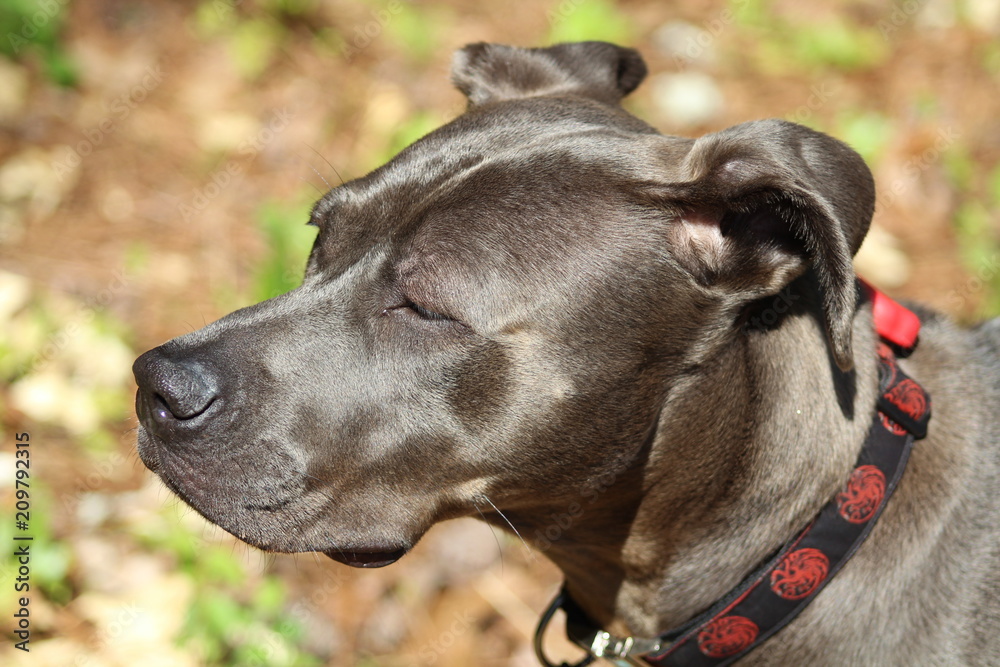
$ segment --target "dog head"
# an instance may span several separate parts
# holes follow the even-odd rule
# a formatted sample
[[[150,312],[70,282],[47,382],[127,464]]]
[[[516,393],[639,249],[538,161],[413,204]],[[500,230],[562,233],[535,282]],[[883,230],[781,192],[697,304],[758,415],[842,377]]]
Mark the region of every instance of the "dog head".
[[[135,363],[140,456],[167,485],[210,520],[251,544],[276,551],[319,551],[355,566],[379,566],[401,557],[436,521],[501,508],[515,510],[554,505],[598,477],[640,465],[670,388],[743,334],[746,310],[801,277],[815,287],[815,307],[831,357],[841,369],[850,369],[855,290],[851,258],[866,232],[874,201],[872,178],[859,156],[839,141],[801,126],[776,120],[746,123],[696,140],[662,136],[618,105],[644,78],[647,69],[636,51],[592,41],[533,50],[478,43],[456,53],[453,80],[469,100],[468,112],[408,147],[379,170],[329,191],[314,207],[310,223],[320,228],[300,288],[240,311],[143,354]]]

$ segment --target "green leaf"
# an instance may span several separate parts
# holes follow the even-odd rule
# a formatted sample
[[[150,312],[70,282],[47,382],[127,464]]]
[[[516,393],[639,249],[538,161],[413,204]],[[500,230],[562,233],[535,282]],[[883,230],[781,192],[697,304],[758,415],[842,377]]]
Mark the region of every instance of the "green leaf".
[[[230,56],[239,71],[247,80],[252,80],[258,77],[271,63],[283,35],[279,26],[273,22],[257,19],[252,19],[243,22],[234,30],[229,43]]]
[[[439,35],[445,30],[450,22],[450,16],[441,6],[423,7],[398,0],[388,2],[384,8],[373,9],[371,21],[384,28],[387,37],[394,44],[401,46],[408,57],[419,62],[427,62],[438,48],[440,43]],[[366,34],[370,34],[366,25]]]
[[[238,22],[239,16],[235,5],[223,0],[204,0],[195,10],[193,19],[195,30],[200,37],[207,39],[230,31]]]
[[[888,44],[873,30],[850,24],[840,18],[812,25],[796,26],[787,32],[795,37],[795,50],[801,63],[820,69],[829,67],[846,71],[854,71],[871,68],[883,63],[889,54]]]
[[[853,112],[842,115],[838,120],[838,127],[834,134],[844,141],[860,154],[870,164],[876,164],[881,158],[885,148],[893,134],[893,122],[885,116],[876,112]]]
[[[994,213],[1000,214],[1000,162],[990,172],[987,178],[987,194],[989,205],[994,209]]]
[[[971,188],[973,178],[978,174],[978,166],[966,145],[961,143],[950,147],[942,155],[945,170],[953,187],[960,192],[966,192]]]
[[[749,27],[760,27],[765,26],[772,21],[771,0],[729,0],[729,6],[735,21],[741,25]]]
[[[36,53],[40,55],[46,74],[51,81],[63,87],[74,86],[78,80],[76,65],[66,54],[61,40],[65,21],[66,3],[51,0],[4,0],[0,5],[0,53],[14,60],[21,60],[28,54]]]
[[[286,595],[282,582],[276,578],[268,577],[261,582],[253,597],[253,607],[260,615],[268,617],[274,616],[280,612],[281,608],[285,601]]]
[[[627,14],[618,11],[614,4],[603,0],[563,0],[552,5],[548,11],[551,28],[546,42],[553,43],[594,40],[599,40],[622,44],[630,44],[634,38],[634,27]]]
[[[317,232],[316,228],[306,225],[312,203],[303,199],[299,203],[291,205],[274,201],[263,204],[257,214],[258,227],[262,232],[269,249],[268,254],[259,264],[253,279],[254,288],[253,297],[255,301],[262,301],[287,292],[300,285],[308,256]]]
[[[381,150],[372,151],[367,157],[365,164],[368,170],[374,169],[384,164],[412,143],[438,128],[442,123],[442,118],[426,110],[415,113],[398,127],[386,141]]]
[[[216,583],[232,587],[242,586],[246,581],[246,573],[240,562],[234,558],[229,549],[217,548],[209,548],[201,559],[201,577],[203,581]]]
[[[954,217],[954,226],[963,262],[968,269],[975,271],[991,261],[992,256],[996,250],[995,245],[987,242],[991,233],[990,226],[991,214],[981,203],[974,201],[969,201],[960,206]]]

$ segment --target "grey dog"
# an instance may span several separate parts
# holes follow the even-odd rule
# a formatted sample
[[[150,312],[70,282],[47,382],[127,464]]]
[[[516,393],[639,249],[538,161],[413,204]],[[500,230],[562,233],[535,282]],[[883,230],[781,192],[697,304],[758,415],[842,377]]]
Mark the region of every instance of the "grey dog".
[[[851,260],[868,229],[876,197],[871,173],[856,152],[827,135],[781,120],[750,122],[693,140],[662,135],[621,108],[619,101],[642,81],[647,69],[637,51],[591,41],[534,50],[478,43],[456,53],[452,79],[468,99],[468,111],[368,175],[330,190],[314,207],[310,223],[320,228],[300,288],[237,312],[143,354],[135,363],[140,456],[165,484],[205,517],[255,547],[278,552],[319,552],[356,567],[394,563],[437,521],[481,514],[498,525],[515,527],[562,568],[567,592],[593,623],[619,635],[654,636],[706,610],[807,524],[848,479],[871,424],[879,389],[872,307],[858,289]],[[856,554],[795,620],[743,658],[742,665],[1000,665],[1000,320],[963,330],[940,315],[918,309],[922,327],[917,351],[899,364],[933,396],[934,415],[884,513]]]

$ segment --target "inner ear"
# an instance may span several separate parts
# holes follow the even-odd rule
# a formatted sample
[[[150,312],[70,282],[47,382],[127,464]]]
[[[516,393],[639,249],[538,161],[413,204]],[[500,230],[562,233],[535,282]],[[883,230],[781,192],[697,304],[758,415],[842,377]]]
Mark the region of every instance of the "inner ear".
[[[707,287],[718,287],[740,294],[743,299],[753,299],[775,293],[806,269],[808,261],[803,241],[796,236],[787,218],[788,214],[773,206],[746,206],[733,208],[715,207],[690,207],[679,210],[671,230],[671,244],[676,258],[698,282]]]
[[[673,202],[676,207],[699,207],[703,210],[741,213],[732,219],[720,214],[717,239],[706,247],[726,250],[721,256],[731,258],[722,268],[739,266],[741,254],[754,243],[738,244],[728,242],[745,234],[750,238],[768,239],[762,230],[779,230],[778,238],[765,241],[759,260],[747,259],[755,269],[747,280],[766,278],[765,287],[804,270],[797,248],[803,249],[806,265],[814,272],[825,328],[832,355],[841,371],[853,368],[852,335],[857,299],[852,259],[869,226],[874,206],[874,180],[862,157],[844,143],[803,126],[776,119],[746,123],[695,140],[678,161],[678,141],[663,143],[666,169],[653,185],[660,202]],[[697,247],[696,237],[712,239],[712,230],[687,235]],[[753,215],[766,210],[765,218]],[[734,274],[715,272],[720,277]],[[698,231],[698,224],[687,227]]]

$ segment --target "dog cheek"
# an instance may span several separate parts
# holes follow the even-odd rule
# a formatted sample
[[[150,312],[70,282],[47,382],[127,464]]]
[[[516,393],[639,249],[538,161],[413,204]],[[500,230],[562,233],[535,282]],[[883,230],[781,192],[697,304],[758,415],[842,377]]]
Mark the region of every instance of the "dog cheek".
[[[506,352],[498,345],[492,343],[478,349],[457,365],[453,372],[453,379],[448,385],[446,399],[452,411],[464,428],[477,433],[504,415],[509,404],[512,387],[511,375],[512,363]]]

